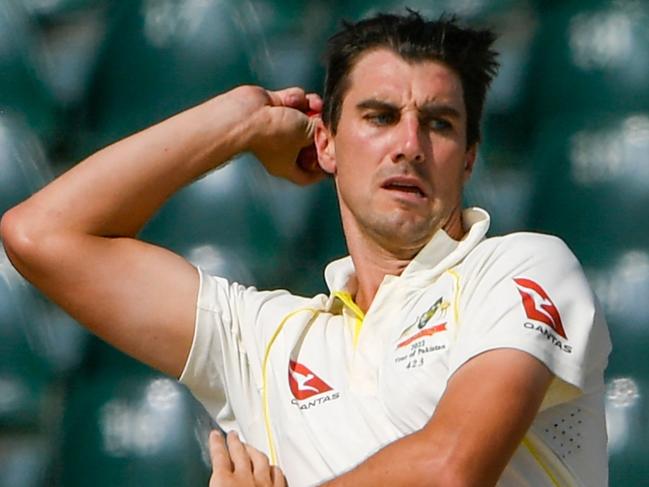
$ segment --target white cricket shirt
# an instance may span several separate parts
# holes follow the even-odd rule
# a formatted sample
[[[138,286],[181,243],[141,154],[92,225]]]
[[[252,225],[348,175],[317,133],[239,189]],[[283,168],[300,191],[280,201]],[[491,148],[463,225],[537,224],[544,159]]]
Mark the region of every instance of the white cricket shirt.
[[[354,268],[349,257],[330,263],[324,274],[332,295],[301,298],[286,291],[259,291],[199,272],[201,280],[193,344],[181,380],[225,429],[236,429],[248,442],[277,460],[292,486],[313,485],[349,470],[383,446],[423,427],[433,414],[451,374],[473,357],[490,349],[513,348],[527,352],[545,363],[556,377],[531,428],[504,471],[498,486],[603,486],[608,484],[603,373],[611,347],[606,324],[576,258],[559,238],[526,232],[485,239],[490,217],[481,209],[468,209],[462,214],[468,232],[459,243],[440,230],[399,276],[386,276],[365,317],[354,303]]]

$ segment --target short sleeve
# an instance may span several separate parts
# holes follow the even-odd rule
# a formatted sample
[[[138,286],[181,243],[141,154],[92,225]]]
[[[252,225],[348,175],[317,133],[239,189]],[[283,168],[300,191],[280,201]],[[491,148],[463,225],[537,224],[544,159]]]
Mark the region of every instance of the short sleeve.
[[[542,409],[573,399],[582,393],[586,393],[603,388],[603,376],[611,346],[605,320],[576,258],[559,238],[536,234],[514,234],[506,237],[491,239],[476,249],[463,266],[460,314],[456,339],[449,360],[451,374],[472,357],[487,351],[499,348],[513,348],[529,353],[545,364],[556,377],[546,396]]]
[[[221,424],[233,419],[232,402],[254,402],[259,379],[255,375],[258,359],[257,347],[253,340],[247,341],[242,337],[241,330],[245,317],[240,314],[241,309],[252,309],[255,305],[258,290],[229,282],[225,279],[209,275],[199,268],[200,283],[196,311],[194,337],[185,367],[179,379],[203,405],[210,414]]]
[[[199,268],[200,283],[196,306],[195,329],[191,348],[180,379],[223,429],[236,429],[249,441],[257,445],[263,445],[262,432],[262,362],[265,349],[283,315],[304,303],[305,299],[294,295],[285,290],[262,291],[210,275]]]

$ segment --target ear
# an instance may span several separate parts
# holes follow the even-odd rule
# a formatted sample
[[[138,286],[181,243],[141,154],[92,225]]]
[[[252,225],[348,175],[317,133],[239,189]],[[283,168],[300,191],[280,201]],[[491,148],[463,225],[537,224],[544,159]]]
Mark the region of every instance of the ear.
[[[468,181],[472,173],[475,162],[476,162],[478,149],[478,143],[474,143],[466,152],[465,157],[465,162],[463,179],[465,183]]]
[[[333,175],[336,173],[335,142],[333,135],[329,129],[324,124],[321,119],[319,119],[315,131],[314,142],[316,147],[319,166],[327,173]]]

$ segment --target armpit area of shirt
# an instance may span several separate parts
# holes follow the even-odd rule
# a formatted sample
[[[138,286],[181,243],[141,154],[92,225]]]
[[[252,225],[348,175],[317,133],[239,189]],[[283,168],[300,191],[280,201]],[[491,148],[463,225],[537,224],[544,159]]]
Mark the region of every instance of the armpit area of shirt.
[[[555,375],[539,409],[541,411],[548,409],[552,407],[575,399],[583,394],[582,390],[575,386],[566,382]]]

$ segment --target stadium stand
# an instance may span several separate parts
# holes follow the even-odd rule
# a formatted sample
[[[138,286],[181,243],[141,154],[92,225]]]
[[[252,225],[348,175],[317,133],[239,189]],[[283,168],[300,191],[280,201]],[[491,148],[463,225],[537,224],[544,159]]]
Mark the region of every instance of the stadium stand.
[[[607,315],[615,349],[606,375],[611,487],[646,485],[649,472],[647,458],[649,367],[645,358],[649,343],[649,236],[644,212],[649,203],[649,5],[643,0],[374,0],[301,2],[297,0],[134,0],[126,3],[103,0],[1,0],[0,5],[0,213],[30,195],[58,173],[99,148],[240,83],[260,83],[273,88],[296,84],[319,91],[322,83],[321,48],[342,17],[354,20],[373,12],[400,9],[407,5],[429,15],[453,11],[472,23],[493,26],[502,36],[498,43],[502,67],[485,110],[484,138],[474,176],[467,192],[467,203],[486,206],[493,216],[492,234],[527,229],[560,235],[578,255]],[[209,474],[204,440],[211,424],[204,411],[181,386],[92,338],[24,281],[0,252],[0,487],[74,486],[91,484],[101,486],[206,485]],[[326,182],[304,191],[269,177],[248,154],[233,164],[208,175],[174,196],[145,228],[141,237],[178,251],[196,265],[239,282],[266,287],[283,286],[307,294],[323,291],[322,264],[345,253],[332,183]]]
[[[59,446],[58,478],[62,486],[87,486],[90,478],[92,485],[103,486],[182,485],[207,485],[209,474],[206,444],[209,423],[204,413],[196,408],[196,404],[187,391],[174,380],[164,377],[122,357],[116,361],[104,362],[96,360],[89,364],[71,381],[64,414],[62,440]],[[118,352],[104,351],[100,358],[106,359]]]
[[[645,297],[649,287],[649,233],[641,222],[645,221],[644,209],[649,201],[649,32],[647,20],[649,11],[646,1],[539,2],[540,26],[532,53],[533,62],[528,72],[528,104],[530,117],[535,121],[531,150],[535,189],[528,227],[562,236],[579,257],[606,312],[614,346],[607,372],[608,384],[607,406],[610,464],[610,486],[643,485],[649,477],[646,446],[641,439],[647,436],[647,400],[641,392],[646,390],[649,371],[644,358],[649,340],[647,333],[649,310]]]

